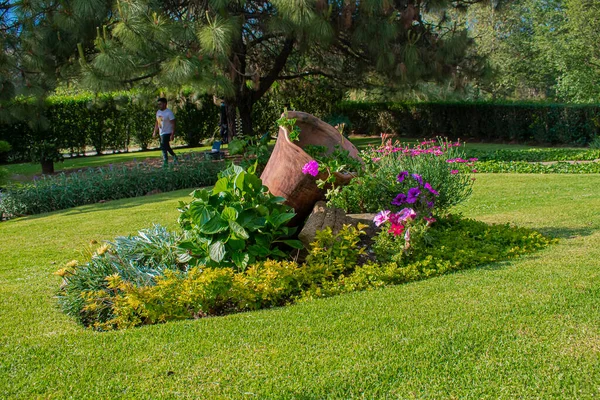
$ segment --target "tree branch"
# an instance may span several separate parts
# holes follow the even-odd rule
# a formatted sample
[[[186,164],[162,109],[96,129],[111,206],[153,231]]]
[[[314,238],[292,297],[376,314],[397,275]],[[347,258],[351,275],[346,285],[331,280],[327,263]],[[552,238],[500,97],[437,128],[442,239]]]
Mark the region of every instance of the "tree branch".
[[[294,47],[294,38],[289,38],[285,40],[283,47],[280,52],[276,58],[270,71],[268,75],[260,78],[260,86],[258,90],[253,93],[253,100],[255,101],[261,98],[269,89],[272,85],[277,79],[279,75],[285,66],[288,58],[292,52]]]

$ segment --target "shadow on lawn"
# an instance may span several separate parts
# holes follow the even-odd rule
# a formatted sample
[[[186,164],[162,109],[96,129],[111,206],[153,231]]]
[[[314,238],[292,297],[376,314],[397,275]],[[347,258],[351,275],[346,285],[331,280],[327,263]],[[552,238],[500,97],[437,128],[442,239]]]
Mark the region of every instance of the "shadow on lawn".
[[[119,210],[141,206],[145,204],[150,204],[167,200],[172,200],[174,191],[155,194],[121,199],[107,201],[103,203],[93,203],[63,210],[51,211],[53,212],[39,214],[13,219],[9,221],[21,220],[19,221],[30,220],[34,220],[48,217],[49,215],[72,216],[76,216],[84,214],[102,212],[113,210]],[[180,196],[185,196],[187,191],[190,193],[197,188],[176,190],[182,192]],[[140,200],[151,196],[153,201],[140,202]]]
[[[573,239],[584,236],[589,236],[595,233],[599,229],[589,228],[579,228],[557,227],[544,227],[540,228],[532,228],[541,233],[545,236],[553,238],[562,239]]]

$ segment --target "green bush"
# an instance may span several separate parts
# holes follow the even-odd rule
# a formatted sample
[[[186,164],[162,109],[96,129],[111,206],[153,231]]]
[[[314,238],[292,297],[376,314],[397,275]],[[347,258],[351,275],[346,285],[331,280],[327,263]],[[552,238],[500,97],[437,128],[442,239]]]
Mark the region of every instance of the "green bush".
[[[439,193],[435,199],[435,210],[442,211],[465,200],[470,194],[472,189],[472,178],[467,171],[456,173],[455,164],[447,161],[464,160],[464,152],[458,143],[427,141],[412,147],[399,147],[390,143],[378,148],[371,148],[361,153],[365,166],[364,170],[359,177],[355,178],[348,184],[332,195],[329,200],[329,204],[343,209],[350,213],[372,213],[388,209],[396,209],[391,203],[399,193],[406,193],[410,187],[417,185],[412,177],[407,175],[418,174],[424,183],[429,183],[433,189]],[[398,176],[403,173],[408,176],[400,182]],[[396,204],[397,209],[404,207]],[[421,188],[421,193],[427,193]]]
[[[30,215],[58,210],[103,201],[140,196],[159,191],[163,192],[210,185],[216,181],[217,172],[223,168],[223,163],[205,161],[202,154],[189,153],[181,156],[179,165],[167,169],[154,167],[140,162],[131,168],[124,166],[90,169],[81,172],[42,177],[29,184],[12,184],[7,187],[0,200],[0,212],[8,216]]]
[[[186,255],[178,251],[177,244],[180,240],[179,235],[169,232],[163,227],[156,225],[151,228],[140,231],[137,236],[117,237],[112,243],[107,243],[99,247],[94,251],[88,251],[87,261],[80,263],[74,260],[56,273],[64,279],[58,294],[58,301],[64,312],[77,319],[85,325],[90,325],[100,321],[106,321],[113,314],[109,305],[100,303],[94,308],[86,307],[86,295],[108,290],[109,283],[106,278],[110,276],[118,276],[121,280],[136,286],[146,286],[155,284],[157,278],[161,276],[168,270],[179,270],[185,267]]]
[[[360,134],[393,133],[410,137],[429,137],[440,135],[455,139],[459,138],[482,141],[498,141],[545,144],[567,144],[581,146],[588,144],[600,131],[595,122],[600,114],[600,107],[596,105],[575,105],[532,103],[445,102],[395,103],[341,102],[336,107],[334,112],[347,115],[352,124],[354,132]]]
[[[285,239],[295,232],[296,228],[291,228],[286,225],[296,215],[290,207],[282,204],[285,199],[273,196],[252,171],[247,172],[240,166],[232,165],[219,174],[219,178],[212,190],[204,189],[193,191],[194,200],[188,204],[181,203],[179,222],[186,234],[186,240],[179,245],[188,251],[192,257],[191,264],[214,267],[234,267],[241,271],[257,260],[272,258],[284,258],[288,255],[276,246],[283,245],[302,248],[300,241]]]
[[[506,161],[485,161],[476,163],[476,168],[478,172],[485,173],[538,173],[542,174],[551,173],[558,173],[579,174],[600,173],[600,161],[592,162],[572,163],[561,161],[549,164],[533,163],[522,161],[516,161],[512,162]]]

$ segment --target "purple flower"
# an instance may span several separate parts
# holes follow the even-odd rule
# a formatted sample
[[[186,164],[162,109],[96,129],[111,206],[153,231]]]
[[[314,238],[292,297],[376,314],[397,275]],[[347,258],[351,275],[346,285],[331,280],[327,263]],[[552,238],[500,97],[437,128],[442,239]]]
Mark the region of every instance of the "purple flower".
[[[428,191],[436,196],[440,195],[438,194],[440,193],[433,189],[429,182],[426,182],[424,186]]]
[[[378,227],[389,220],[390,212],[389,210],[386,210],[379,212],[375,217],[373,221],[374,221],[375,225]]]
[[[309,174],[315,177],[318,175],[319,171],[319,165],[317,161],[313,160],[311,160],[303,166],[302,171],[303,174]]]
[[[434,203],[433,201],[429,201],[428,203],[427,201],[427,207],[431,209],[434,207]]]
[[[408,219],[415,219],[417,215],[415,211],[411,208],[404,208],[397,214],[398,220],[405,221]]]
[[[393,205],[400,206],[406,202],[407,201],[407,197],[405,194],[401,193],[399,193],[394,200],[392,200],[391,204]]]
[[[423,185],[423,180],[421,176],[421,175],[415,173],[411,175],[413,179],[421,185]]]
[[[406,202],[410,204],[414,204],[417,200],[421,192],[419,188],[415,187],[410,189],[409,188],[408,193],[406,198]]]
[[[408,171],[402,171],[397,177],[397,182],[401,183],[408,175]]]

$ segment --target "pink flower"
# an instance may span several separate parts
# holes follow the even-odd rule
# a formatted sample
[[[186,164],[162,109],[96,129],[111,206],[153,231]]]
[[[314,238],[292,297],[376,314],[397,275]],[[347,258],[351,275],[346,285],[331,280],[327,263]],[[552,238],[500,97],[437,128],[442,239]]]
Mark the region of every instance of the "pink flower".
[[[454,175],[458,174],[459,172],[459,170],[451,170],[451,174]]]
[[[409,219],[415,219],[417,215],[415,211],[411,208],[403,208],[398,214],[397,212],[397,217],[399,221],[405,221]]]
[[[374,220],[375,225],[378,227],[389,220],[390,215],[390,211],[389,210],[385,210],[383,211],[382,211],[375,216],[373,222]]]
[[[477,173],[477,170],[475,169],[472,170],[473,173]]]
[[[302,171],[303,174],[309,174],[315,177],[318,175],[319,171],[319,165],[317,161],[313,160],[311,160],[303,166]]]

